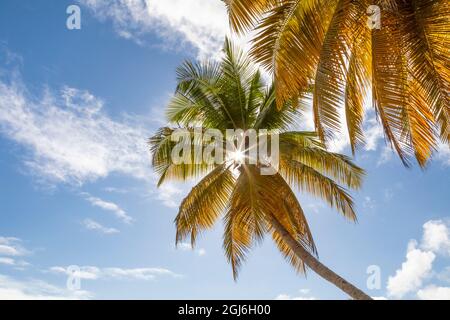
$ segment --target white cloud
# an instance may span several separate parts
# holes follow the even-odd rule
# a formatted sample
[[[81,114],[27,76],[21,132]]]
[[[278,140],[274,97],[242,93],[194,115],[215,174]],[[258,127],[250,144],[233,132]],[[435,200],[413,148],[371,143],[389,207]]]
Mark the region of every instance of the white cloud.
[[[142,179],[148,179],[151,175],[148,148],[145,142],[151,133],[143,128],[143,124],[135,123],[129,117],[118,121],[112,119],[103,112],[103,102],[86,91],[65,87],[57,96],[47,89],[43,98],[37,99],[28,96],[25,89],[18,83],[8,84],[0,80],[0,131],[8,137],[26,147],[30,153],[24,162],[33,172],[40,176],[56,182],[66,182],[78,184],[104,177],[113,172],[125,174]]]
[[[122,188],[111,187],[108,187],[104,188],[105,191],[110,193],[114,193],[123,194],[129,193],[129,190]]]
[[[423,251],[417,248],[417,242],[412,239],[408,245],[406,260],[394,276],[389,277],[387,288],[389,297],[400,298],[408,293],[416,290],[421,287],[424,279],[429,276],[432,270],[432,264],[436,257],[434,253],[430,251]]]
[[[161,201],[166,206],[170,208],[178,208],[178,207],[180,203],[180,199],[179,198],[183,195],[183,191],[173,183],[169,182],[166,182],[158,188],[157,199]]]
[[[378,143],[379,141],[384,139],[383,129],[381,125],[377,120],[375,116],[369,116],[369,114],[368,113],[365,122],[364,134],[365,136],[365,144],[364,149],[367,151],[376,151],[378,147]]]
[[[0,255],[7,256],[22,256],[27,254],[29,252],[20,244],[21,240],[20,239],[12,237],[0,237]]]
[[[387,163],[393,158],[394,152],[391,147],[385,146],[384,146],[382,150],[376,165],[379,166],[380,166]]]
[[[432,285],[430,285],[425,288],[418,291],[417,294],[418,298],[422,300],[450,300],[450,287],[440,287]]]
[[[450,255],[450,231],[448,225],[441,220],[432,220],[427,222],[423,226],[423,236],[421,245],[424,250],[429,250],[435,252],[441,253],[446,255]]]
[[[162,46],[180,50],[180,44],[184,44],[194,48],[199,57],[209,57],[218,53],[222,47],[224,36],[229,33],[228,20],[225,6],[222,1],[199,0],[80,0],[79,2],[89,8],[95,17],[103,21],[108,20],[112,21],[117,34],[127,39],[132,39],[141,44],[145,35],[149,33],[157,35],[163,42]]]
[[[177,249],[179,249],[183,251],[191,251],[195,252],[198,256],[203,256],[206,254],[206,250],[203,248],[196,249],[192,247],[190,243],[182,242],[184,243],[178,243],[177,245]]]
[[[25,267],[29,266],[29,263],[23,260],[18,260],[8,257],[0,257],[0,264],[16,267],[14,268],[18,269],[22,269]]]
[[[277,300],[316,300],[316,298],[310,295],[310,290],[308,289],[300,289],[299,291],[299,295],[294,295],[284,294],[280,294],[274,299]]]
[[[442,281],[446,281],[448,276],[448,267],[441,273],[433,272],[433,264],[435,260],[439,255],[448,256],[450,252],[450,245],[449,228],[448,223],[443,220],[430,220],[423,224],[423,235],[420,245],[415,240],[411,240],[409,244],[405,261],[400,269],[396,271],[396,274],[388,279],[388,295],[396,298],[400,298],[409,293],[416,292],[418,299],[430,299],[445,298],[449,297],[450,287],[441,287],[431,284],[422,289],[425,280],[435,278]]]
[[[15,260],[12,258],[4,257],[0,257],[0,264],[9,265],[15,265]]]
[[[439,141],[437,145],[437,159],[441,161],[445,166],[450,166],[450,149],[449,145]]]
[[[29,251],[21,245],[21,240],[17,238],[13,237],[0,237],[0,265],[3,265],[16,268],[17,269],[22,269],[30,264],[29,263],[19,258],[29,254]]]
[[[67,299],[71,300],[86,299],[92,298],[92,294],[86,291],[79,290],[73,291],[54,286],[45,282],[40,280],[20,281],[5,275],[0,275],[0,300],[58,300]]]
[[[117,218],[121,220],[125,223],[129,223],[133,222],[133,218],[128,215],[127,214],[121,207],[116,204],[112,202],[106,201],[102,199],[88,195],[89,194],[83,194],[86,195],[86,200],[90,202],[92,205],[100,208],[104,210],[112,212]]]
[[[310,210],[316,214],[318,214],[325,209],[326,209],[326,207],[323,203],[319,202],[314,202],[316,203],[309,203],[305,205],[304,206],[308,209],[306,210]]]
[[[103,279],[124,279],[147,280],[153,280],[157,277],[162,276],[180,277],[181,276],[167,269],[163,268],[119,268],[115,267],[111,268],[100,268],[93,266],[83,266],[79,268],[79,271],[71,272],[72,270],[68,267],[54,266],[49,269],[50,272],[80,277],[80,279],[90,280]]]
[[[87,91],[65,87],[56,95],[49,90],[45,91],[42,98],[31,97],[20,81],[7,82],[0,79],[0,133],[23,146],[27,152],[23,156],[23,162],[32,174],[39,179],[52,184],[59,183],[66,183],[77,186],[103,178],[113,173],[117,173],[133,177],[155,185],[156,178],[151,168],[150,156],[147,140],[152,134],[147,123],[143,122],[141,118],[126,115],[115,121],[103,111],[103,101]],[[176,207],[175,196],[182,193],[173,183],[154,191],[154,196],[169,207]],[[120,208],[114,208],[110,205],[92,200],[98,204],[104,204],[124,220],[129,220]]]
[[[104,234],[112,234],[119,233],[119,230],[112,228],[106,227],[95,221],[91,219],[86,219],[83,221],[83,225],[84,225],[86,229],[91,230],[97,231]]]
[[[375,296],[370,298],[374,299],[372,300],[388,300],[386,297],[382,296]]]

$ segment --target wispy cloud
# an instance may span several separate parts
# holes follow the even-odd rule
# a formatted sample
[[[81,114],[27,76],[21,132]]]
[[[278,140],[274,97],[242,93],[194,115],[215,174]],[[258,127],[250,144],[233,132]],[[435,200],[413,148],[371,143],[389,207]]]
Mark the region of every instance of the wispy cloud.
[[[181,250],[184,251],[190,251],[194,252],[199,256],[203,256],[206,254],[206,250],[203,248],[193,248],[191,244],[190,243],[182,242],[184,243],[179,243],[176,248]]]
[[[23,256],[27,254],[28,252],[21,244],[21,240],[17,238],[13,237],[0,237],[0,255],[9,256]]]
[[[161,201],[166,206],[170,208],[176,208],[178,207],[180,203],[180,199],[183,193],[182,189],[174,185],[176,184],[173,183],[167,182],[162,185],[159,187],[156,198]]]
[[[118,121],[112,119],[103,110],[103,102],[86,91],[65,87],[57,95],[47,89],[42,98],[36,98],[29,95],[23,85],[17,82],[6,83],[0,80],[0,131],[13,140],[25,146],[29,153],[24,161],[30,170],[36,174],[56,182],[65,182],[81,184],[87,181],[92,181],[108,175],[113,172],[123,173],[141,179],[148,179],[151,173],[146,139],[150,136],[150,132],[142,128],[143,124],[134,123],[129,117]]]
[[[105,112],[103,101],[87,91],[66,87],[56,93],[47,88],[40,97],[30,94],[17,76],[11,82],[0,76],[0,133],[24,147],[25,153],[21,155],[24,164],[30,173],[38,179],[53,184],[63,183],[78,186],[104,178],[113,173],[117,173],[132,177],[154,185],[156,178],[151,168],[150,157],[147,140],[152,134],[147,123],[140,118],[126,115],[115,120]],[[154,189],[153,196],[167,206],[174,208],[177,204],[174,197],[182,192],[173,185],[166,185],[159,189]],[[92,197],[90,202],[112,212],[125,221],[130,221],[122,209],[100,199]]]
[[[61,288],[40,280],[30,280],[24,281],[15,279],[9,276],[1,275],[0,273],[0,300],[63,300],[67,299],[69,300],[88,299],[93,297],[90,292],[79,290],[74,291]]]
[[[22,242],[19,238],[13,237],[0,237],[0,265],[3,265],[13,267],[17,269],[21,269],[30,265],[29,263],[23,260],[23,256],[27,256],[30,252],[22,246],[21,242]]]
[[[124,38],[133,40],[140,44],[144,43],[145,35],[150,33],[157,36],[161,39],[161,46],[173,49],[180,49],[180,44],[193,48],[198,57],[208,57],[218,54],[222,46],[225,35],[229,33],[228,20],[225,5],[222,1],[200,0],[166,0],[162,1],[144,0],[78,0],[81,4],[90,9],[94,16],[103,21],[111,21],[118,35]]]
[[[178,278],[180,275],[164,268],[116,268],[118,267],[101,268],[94,266],[82,266],[79,271],[72,272],[68,267],[54,266],[48,270],[53,273],[69,275],[77,277],[87,280],[108,279],[122,279],[149,280],[153,280],[158,277],[163,276],[168,276]]]
[[[107,188],[104,188],[104,191],[111,193],[125,194],[130,192],[128,191],[130,190],[128,190],[124,188],[109,187],[105,187]]]
[[[100,198],[92,196],[86,193],[83,193],[87,201],[91,203],[92,205],[113,213],[116,217],[125,223],[129,224],[133,222],[133,218],[128,215],[125,210],[123,210],[120,206],[115,203],[108,201],[106,201]]]
[[[106,227],[95,221],[91,219],[85,219],[82,223],[86,229],[96,231],[105,234],[112,234],[119,233],[119,230],[118,230],[114,228]]]

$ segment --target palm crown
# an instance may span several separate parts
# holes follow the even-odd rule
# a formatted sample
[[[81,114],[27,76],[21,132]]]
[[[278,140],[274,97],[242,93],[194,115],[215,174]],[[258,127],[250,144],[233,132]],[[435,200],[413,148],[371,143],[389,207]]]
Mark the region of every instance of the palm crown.
[[[153,157],[153,165],[160,178],[159,185],[168,179],[187,179],[205,175],[181,203],[176,220],[177,242],[189,237],[194,245],[197,236],[202,230],[210,228],[223,215],[225,225],[223,245],[235,277],[249,249],[268,232],[282,253],[299,272],[305,271],[304,261],[293,250],[280,231],[280,226],[308,252],[315,253],[314,242],[303,211],[291,187],[295,186],[324,200],[350,220],[356,219],[352,200],[344,187],[359,189],[364,172],[345,156],[327,151],[314,132],[288,131],[289,126],[300,116],[295,105],[287,101],[281,108],[277,109],[274,88],[265,86],[259,73],[244,54],[227,40],[224,47],[224,58],[219,62],[208,62],[196,64],[187,61],[178,70],[178,85],[174,96],[167,109],[168,120],[175,126],[161,128],[150,140]],[[251,164],[231,158],[215,164],[203,163],[192,164],[188,163],[175,164],[170,158],[175,143],[169,138],[177,127],[192,131],[194,127],[212,128],[224,131],[229,128],[240,129],[267,129],[279,135],[279,171],[274,175],[261,175],[258,169],[260,164]],[[191,142],[203,146],[200,141]]]
[[[450,46],[450,2],[445,0],[240,0],[224,0],[228,8],[232,28],[239,33],[254,31],[251,54],[254,59],[274,74],[278,101],[280,105],[286,100],[304,93],[314,83],[314,95],[313,110],[316,128],[322,141],[340,130],[342,123],[346,123],[353,152],[357,146],[365,142],[362,127],[365,110],[365,100],[371,93],[373,106],[384,129],[385,136],[407,166],[414,155],[420,165],[424,166],[435,148],[439,136],[444,143],[450,143],[450,65],[448,61]],[[380,9],[380,28],[368,28],[368,13],[374,13]]]

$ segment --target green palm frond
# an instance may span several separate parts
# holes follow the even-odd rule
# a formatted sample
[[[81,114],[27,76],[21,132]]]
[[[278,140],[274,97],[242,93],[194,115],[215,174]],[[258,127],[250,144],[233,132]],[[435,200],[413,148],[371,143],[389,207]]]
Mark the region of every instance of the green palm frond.
[[[166,180],[180,180],[185,181],[194,178],[198,178],[214,168],[214,164],[202,160],[194,161],[194,159],[199,156],[195,154],[196,149],[203,151],[207,146],[202,142],[197,141],[193,138],[190,142],[191,157],[192,161],[185,163],[174,163],[172,160],[172,152],[177,142],[170,139],[175,130],[174,128],[164,127],[159,129],[155,135],[149,140],[150,147],[152,155],[152,165],[155,171],[159,176],[158,187]],[[195,133],[193,128],[185,128],[193,137]]]
[[[260,109],[256,118],[254,126],[255,129],[269,129],[267,130],[278,129],[285,130],[291,125],[300,119],[300,113],[298,108],[295,107],[297,106],[293,101],[288,101],[279,109],[276,104],[275,90],[274,86],[271,86],[266,93],[264,101],[261,104]]]

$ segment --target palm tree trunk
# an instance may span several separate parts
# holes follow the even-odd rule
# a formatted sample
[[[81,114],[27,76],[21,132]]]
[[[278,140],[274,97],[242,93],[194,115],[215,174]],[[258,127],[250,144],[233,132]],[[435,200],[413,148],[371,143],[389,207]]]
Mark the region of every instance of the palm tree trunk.
[[[323,278],[336,286],[346,293],[355,300],[372,300],[372,298],[356,287],[335,273],[323,264],[299,244],[289,233],[284,227],[275,217],[271,216],[271,222],[273,227],[291,249],[307,266]]]

